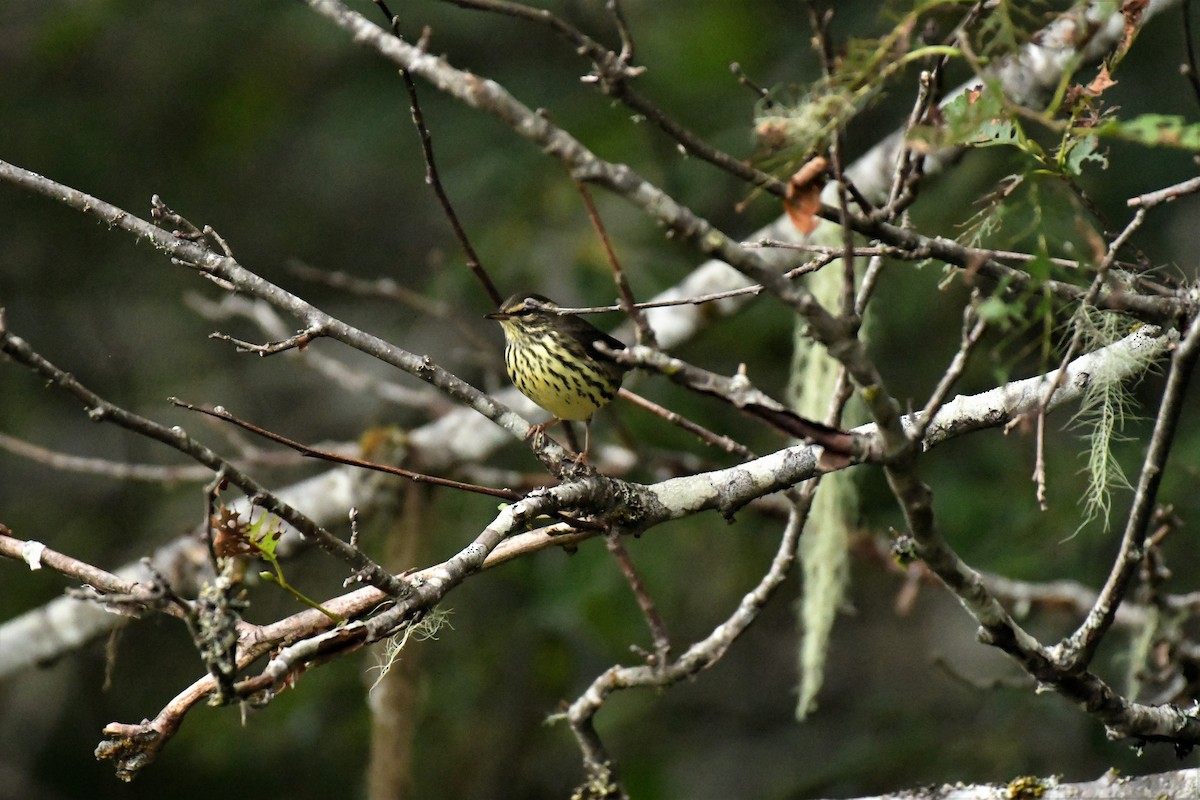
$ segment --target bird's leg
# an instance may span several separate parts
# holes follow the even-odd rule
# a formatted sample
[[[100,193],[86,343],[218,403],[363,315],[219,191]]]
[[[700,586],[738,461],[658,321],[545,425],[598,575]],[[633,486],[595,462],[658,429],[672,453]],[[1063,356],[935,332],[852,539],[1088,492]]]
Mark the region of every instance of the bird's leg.
[[[562,422],[567,432],[567,438],[570,448],[576,451],[574,460],[575,464],[587,463],[590,444],[590,418],[584,422],[585,435],[583,448],[579,449],[577,438],[574,430],[567,421],[557,418],[552,418],[544,422],[532,426],[525,440],[533,439],[535,444],[540,446],[542,437],[544,437],[547,430]]]
[[[525,438],[527,441],[533,438],[535,446],[540,446],[547,430],[563,421],[558,418],[552,417],[551,419],[531,426],[529,431]]]
[[[589,417],[584,423],[584,428],[585,432],[583,449],[576,454],[575,464],[586,464],[588,460],[588,455],[590,447],[590,430],[591,418]]]

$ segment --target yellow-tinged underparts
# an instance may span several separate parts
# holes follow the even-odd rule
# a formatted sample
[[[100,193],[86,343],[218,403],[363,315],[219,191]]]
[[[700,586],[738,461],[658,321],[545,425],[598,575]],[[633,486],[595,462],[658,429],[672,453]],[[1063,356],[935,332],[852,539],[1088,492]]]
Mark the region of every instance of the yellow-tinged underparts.
[[[556,314],[537,306],[554,307],[550,301],[535,295],[517,295],[505,303],[498,312],[489,316],[501,323],[506,338],[505,363],[508,376],[522,393],[560,420],[585,421],[614,398],[621,383],[626,368],[597,351],[594,344],[601,342],[616,350],[624,346],[577,316]]]
[[[613,399],[619,384],[593,363],[575,342],[560,340],[552,334],[531,333],[512,321],[504,321],[506,335],[505,362],[508,376],[521,392],[560,420],[585,420]]]
[[[576,315],[556,313],[557,305],[538,294],[518,294],[506,301],[499,310],[487,317],[501,323],[506,338],[505,363],[508,376],[522,393],[555,417],[534,427],[533,435],[540,435],[550,426],[562,420],[583,421],[585,425],[584,447],[576,457],[576,463],[586,460],[590,444],[590,422],[592,415],[615,397],[628,368],[612,358],[611,352],[624,349],[624,344],[604,333]]]

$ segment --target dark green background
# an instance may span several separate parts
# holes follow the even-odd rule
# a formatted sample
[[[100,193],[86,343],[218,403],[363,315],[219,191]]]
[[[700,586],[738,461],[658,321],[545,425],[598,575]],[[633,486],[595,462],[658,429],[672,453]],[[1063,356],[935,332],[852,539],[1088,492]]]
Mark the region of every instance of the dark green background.
[[[429,189],[397,72],[298,3],[9,2],[0,6],[0,157],[145,216],[153,193],[196,223],[213,225],[243,264],[338,315],[487,387],[500,387],[500,333],[482,318],[491,304],[471,279]],[[1091,780],[1109,766],[1140,773],[1179,765],[1165,748],[1139,757],[1061,699],[1024,689],[972,690],[930,663],[936,653],[973,678],[1019,677],[1004,657],[975,643],[972,621],[944,591],[927,586],[908,617],[892,609],[902,579],[876,564],[859,562],[816,715],[795,723],[795,579],[715,669],[665,693],[637,691],[613,697],[597,721],[635,797],[843,797],[945,781],[1002,781],[1024,772]],[[12,330],[103,396],[166,424],[180,424],[230,454],[224,432],[169,407],[167,396],[218,404],[298,440],[352,439],[370,425],[419,425],[425,416],[343,389],[285,356],[263,359],[235,353],[182,301],[189,292],[215,299],[220,292],[143,244],[46,199],[0,184],[0,300]],[[105,723],[149,717],[202,670],[181,625],[150,619],[124,629],[107,691],[103,643],[0,687],[0,797],[200,797],[231,788],[267,797],[358,796],[366,763],[368,658],[351,658],[310,672],[262,712],[196,708],[158,763],[127,788],[90,755]],[[564,797],[581,775],[569,730],[543,720],[647,636],[632,598],[602,545],[592,541],[573,556],[548,551],[470,581],[449,597],[453,629],[421,645],[414,797]],[[480,255],[503,291],[532,288],[567,302],[604,303],[613,293],[602,252],[563,168],[492,119],[426,89],[421,93],[448,191]],[[429,2],[395,3],[409,36],[431,25],[431,51],[504,85],[529,107],[541,107],[602,157],[625,163],[733,235],[747,235],[779,211],[762,197],[737,214],[746,188],[709,166],[680,157],[669,140],[578,80],[588,66],[543,28]],[[976,567],[1030,579],[1102,580],[1117,537],[1094,526],[1074,538],[1084,444],[1053,424],[1049,513],[1035,509],[1030,438],[990,431],[939,447],[923,465],[947,536]],[[646,73],[637,86],[711,142],[741,157],[751,153],[754,97],[729,76],[733,60],[763,85],[810,81],[818,74],[805,13],[796,2],[626,2]],[[63,474],[0,451],[0,519],[18,534],[112,569],[189,530],[203,507],[197,487],[136,485]],[[666,618],[678,650],[723,619],[764,570],[780,535],[781,521],[744,510],[733,527],[711,514],[666,526],[628,544]],[[957,345],[962,290],[937,291],[938,270],[895,264],[884,276],[875,310],[875,353],[897,396],[921,405]],[[13,364],[0,364],[0,430],[54,450],[117,460],[180,463],[160,446],[88,420],[72,401]],[[779,394],[787,379],[791,318],[764,298],[675,352],[726,374],[745,360],[760,387]],[[1183,45],[1177,16],[1152,20],[1121,69],[1110,100],[1126,113],[1196,113],[1178,69]],[[596,192],[601,212],[640,298],[678,282],[701,259],[622,201]],[[454,306],[496,349],[485,353],[447,334],[446,324],[381,301],[358,299],[301,281],[286,269],[290,258],[368,278],[385,277]],[[953,236],[978,197],[1021,164],[1010,152],[985,151],[928,185],[913,215],[924,232]],[[1121,146],[1084,183],[1119,229],[1127,217],[1123,199],[1191,176],[1188,154]],[[653,480],[674,447],[727,464],[659,421],[620,404],[597,420],[598,437],[635,436],[644,459],[634,479]],[[494,503],[436,492],[422,545],[427,564],[452,554],[492,517]],[[1156,213],[1134,242],[1166,269],[1191,271],[1198,240],[1195,199]],[[782,443],[770,434],[650,377],[634,388],[766,452]],[[0,616],[6,619],[60,594],[63,579],[0,562]],[[1184,425],[1163,496],[1189,521],[1196,517],[1196,426]],[[855,156],[905,117],[912,89],[906,80],[850,127],[847,144]],[[309,553],[288,566],[289,578],[317,597],[337,593],[343,574],[327,557]],[[993,385],[997,368],[1023,376],[1039,369],[1007,349],[984,353],[959,388],[974,392]],[[881,532],[901,522],[877,474],[864,474],[863,530]],[[874,3],[839,3],[835,35],[874,36],[887,29]],[[1194,588],[1194,534],[1186,528],[1167,545],[1179,592]],[[614,41],[600,2],[553,3],[553,8],[607,42]],[[409,387],[420,385],[328,341],[312,347]],[[263,622],[294,607],[269,589],[255,591],[250,619]],[[1134,423],[1120,455],[1132,475],[1146,423]],[[1043,614],[1028,623],[1046,638],[1070,629],[1071,619]],[[512,446],[495,464],[534,470],[527,452]],[[321,469],[256,473],[278,486]],[[1120,650],[1107,648],[1104,675],[1121,684]],[[243,322],[222,331],[259,339]]]

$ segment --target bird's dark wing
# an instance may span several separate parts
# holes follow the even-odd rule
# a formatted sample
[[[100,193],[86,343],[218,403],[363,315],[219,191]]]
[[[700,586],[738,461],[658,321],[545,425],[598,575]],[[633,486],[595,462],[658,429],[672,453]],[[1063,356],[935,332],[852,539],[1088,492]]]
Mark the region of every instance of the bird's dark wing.
[[[584,344],[585,351],[593,358],[606,362],[616,364],[611,358],[596,347],[597,342],[602,343],[611,350],[622,350],[626,348],[625,344],[599,329],[580,317],[563,317],[562,322],[569,326],[569,332]],[[619,365],[624,369],[628,369],[623,365]]]

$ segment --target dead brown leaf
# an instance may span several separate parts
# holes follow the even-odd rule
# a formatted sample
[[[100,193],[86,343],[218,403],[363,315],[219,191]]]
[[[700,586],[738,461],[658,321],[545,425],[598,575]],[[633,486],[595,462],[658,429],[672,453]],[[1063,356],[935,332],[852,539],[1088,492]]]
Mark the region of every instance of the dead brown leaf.
[[[1092,97],[1096,97],[1118,83],[1111,77],[1106,64],[1102,64],[1097,75],[1083,90],[1084,94]]]
[[[820,194],[826,182],[827,160],[817,155],[804,164],[789,180],[785,197],[784,206],[790,220],[801,234],[810,234],[818,224],[817,214],[821,207]]]
[[[1121,5],[1120,11],[1124,18],[1124,26],[1122,39],[1116,50],[1115,59],[1119,61],[1126,53],[1131,46],[1148,4],[1148,0],[1124,0]]]

